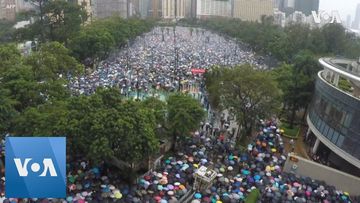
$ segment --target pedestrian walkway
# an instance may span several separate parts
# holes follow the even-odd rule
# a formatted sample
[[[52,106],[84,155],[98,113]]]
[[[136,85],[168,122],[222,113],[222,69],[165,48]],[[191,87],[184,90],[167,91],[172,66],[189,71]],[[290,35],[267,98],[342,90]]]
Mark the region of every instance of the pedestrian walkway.
[[[300,130],[299,134],[298,139],[294,139],[294,153],[297,154],[297,155],[310,160],[310,158],[307,153],[307,149],[306,145],[303,141],[302,136],[304,132],[305,128],[301,127]],[[293,151],[292,150],[292,147],[290,143],[291,138],[284,137],[285,146],[285,150],[289,152]]]

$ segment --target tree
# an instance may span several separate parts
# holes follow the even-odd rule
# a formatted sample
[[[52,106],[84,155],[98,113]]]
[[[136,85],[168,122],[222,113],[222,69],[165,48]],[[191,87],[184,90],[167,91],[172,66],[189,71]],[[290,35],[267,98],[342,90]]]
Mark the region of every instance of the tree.
[[[266,72],[255,70],[250,65],[244,65],[231,69],[222,69],[221,80],[222,84],[221,89],[220,99],[225,108],[229,109],[233,109],[239,126],[242,126],[246,135],[251,135],[254,124],[258,118],[269,117],[276,113],[279,106],[280,91],[277,86],[277,84],[270,75]],[[212,86],[217,86],[220,84],[217,83],[213,84],[206,84],[210,95],[214,93],[212,91]]]
[[[27,107],[36,106],[45,102],[45,98],[40,93],[40,84],[34,79],[33,74],[30,67],[21,65],[12,68],[3,73],[2,72],[2,76],[0,86],[0,91],[9,91],[8,95],[10,99],[16,101],[14,107],[17,111],[21,112],[27,108]]]
[[[113,164],[121,169],[126,170],[132,173],[136,163],[141,163],[158,150],[159,142],[155,134],[156,124],[156,120],[151,109],[143,107],[142,103],[131,101],[122,101],[120,94],[111,95],[111,92],[118,91],[114,89],[98,89],[96,93],[90,96],[72,97],[69,101],[68,108],[69,110],[67,132],[68,138],[73,147],[78,149],[94,161],[106,160],[108,162]]]
[[[16,22],[12,22],[1,20],[0,21],[0,42],[8,42],[13,41],[14,37],[13,38],[13,34],[15,30],[13,27],[15,23]]]
[[[22,60],[20,52],[18,50],[14,44],[3,44],[5,45],[0,45],[0,75],[7,71],[8,70],[12,67],[16,66],[20,64]]]
[[[159,127],[165,127],[166,123],[166,103],[154,97],[149,97],[142,101],[142,105],[146,108],[150,109],[155,117],[156,123],[158,126]]]
[[[88,27],[81,31],[77,36],[73,38],[69,44],[69,46],[73,53],[75,57],[84,63],[87,59],[91,61],[90,64],[96,63],[106,58],[109,54],[112,49],[115,45],[114,37],[107,31],[96,27]]]
[[[31,66],[34,76],[36,80],[41,82],[47,80],[54,80],[76,76],[83,72],[83,66],[79,63],[70,55],[70,51],[58,42],[51,42],[49,43],[43,44],[38,52],[35,52],[25,60],[25,64]]]
[[[182,140],[192,132],[198,128],[201,121],[204,117],[205,113],[199,102],[188,95],[179,93],[177,94],[170,95],[167,101],[168,107],[167,105],[168,116],[167,118],[168,122],[167,127],[172,130],[173,140],[172,144],[172,149],[175,150],[177,145],[177,142]]]
[[[332,53],[336,55],[341,55],[345,50],[346,40],[345,29],[342,25],[335,23],[330,23],[322,27],[322,33],[325,39],[326,43],[326,50],[328,53]]]
[[[4,89],[0,89],[0,139],[2,139],[4,134],[8,133],[11,127],[13,120],[13,119],[17,114],[18,113],[15,109],[14,106],[16,103],[16,101],[12,99],[9,95],[9,91]]]
[[[274,76],[278,82],[281,89],[283,93],[282,102],[283,100],[284,109],[289,109],[290,111],[289,122],[290,120],[290,127],[293,127],[295,119],[296,112],[301,108],[305,109],[304,116],[306,113],[307,106],[310,102],[314,90],[314,86],[316,75],[320,68],[313,56],[311,52],[307,51],[302,51],[294,57],[294,64],[292,65],[284,64],[278,68],[274,70]]]
[[[77,3],[71,1],[59,0],[50,1],[46,0],[28,0],[31,2],[39,6],[39,11],[38,16],[39,20],[29,26],[29,29],[22,30],[19,34],[23,38],[32,40],[34,38],[39,38],[41,42],[54,41],[58,41],[62,43],[67,43],[69,38],[75,35],[79,31],[81,26],[87,19],[87,14],[85,10],[80,7]]]
[[[54,101],[51,103],[47,103],[39,105],[36,107],[30,107],[26,109],[14,119],[14,123],[16,124],[12,130],[12,134],[22,136],[26,135],[27,136],[66,136],[67,120],[68,113],[67,104],[66,100],[64,101]]]
[[[68,1],[60,0],[55,0],[47,3],[44,8],[45,18],[45,24],[42,25],[47,28],[48,34],[47,39],[54,41],[62,42],[67,43],[68,39],[78,33],[80,29],[81,24],[83,24],[87,19],[87,14],[85,10],[82,10],[80,6],[76,3]]]
[[[223,110],[222,109],[221,99],[221,94],[223,82],[222,80],[223,72],[222,67],[213,66],[209,71],[208,71],[204,74],[205,82],[205,86],[207,87],[207,91],[212,93],[208,95],[209,101],[210,105],[211,103],[212,108],[216,109],[219,111]]]

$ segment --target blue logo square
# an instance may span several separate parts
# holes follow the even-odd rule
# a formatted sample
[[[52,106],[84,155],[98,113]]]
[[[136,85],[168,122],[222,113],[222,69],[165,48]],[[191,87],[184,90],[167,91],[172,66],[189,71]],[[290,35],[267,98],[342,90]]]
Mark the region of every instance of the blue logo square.
[[[5,196],[8,198],[62,198],[66,197],[66,137],[7,137],[5,147]]]

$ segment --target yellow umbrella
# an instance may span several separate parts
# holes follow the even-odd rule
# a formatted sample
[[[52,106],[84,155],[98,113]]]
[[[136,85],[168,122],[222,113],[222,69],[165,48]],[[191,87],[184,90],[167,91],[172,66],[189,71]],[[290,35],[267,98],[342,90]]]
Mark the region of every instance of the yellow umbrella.
[[[120,191],[115,191],[114,193],[114,197],[117,199],[121,199],[122,197],[122,193],[121,195]]]

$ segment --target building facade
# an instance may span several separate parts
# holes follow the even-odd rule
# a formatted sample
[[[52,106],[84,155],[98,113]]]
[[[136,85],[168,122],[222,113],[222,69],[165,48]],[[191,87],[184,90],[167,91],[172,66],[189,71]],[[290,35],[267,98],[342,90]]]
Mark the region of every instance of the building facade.
[[[354,29],[358,30],[360,26],[360,4],[357,5],[357,6],[354,20],[352,24],[352,29]]]
[[[279,11],[281,10],[276,9],[274,12],[274,22],[277,26],[278,25],[282,27],[285,27],[286,23],[286,16],[285,12]]]
[[[82,6],[85,10],[87,14],[88,17],[87,21],[90,22],[91,22],[93,15],[91,3],[91,0],[77,0],[78,5]]]
[[[250,0],[252,1],[246,0],[233,0],[233,6],[234,4],[233,11],[233,17],[235,18],[239,18],[246,21],[260,21],[262,16],[273,16],[274,12],[274,9],[275,5],[274,0]]]
[[[185,4],[185,0],[162,0],[162,17],[166,19],[180,19],[185,17],[185,8],[186,8]]]
[[[162,0],[148,0],[150,1],[150,5],[149,16],[154,18],[158,18],[162,17],[162,7],[163,3],[162,5]]]
[[[227,17],[231,17],[232,15],[232,0],[197,0],[197,6],[196,4],[197,14],[196,12],[197,18],[205,18],[213,16]]]
[[[318,12],[319,8],[319,0],[296,0],[295,3],[295,9],[296,11],[300,11],[306,15],[307,16],[311,15],[312,13],[312,11],[314,11]]]
[[[14,0],[0,0],[0,20],[15,21],[16,19],[16,1]]]
[[[114,16],[119,16],[123,18],[127,18],[128,14],[128,1],[126,0],[92,0],[91,5],[92,3],[92,9],[93,17],[98,18],[104,18]]]
[[[324,69],[318,73],[313,100],[310,106],[307,121],[309,128],[305,139],[312,138],[312,153],[320,155],[327,159],[329,165],[345,172],[358,176],[360,176],[360,85],[360,61],[355,61],[344,59],[321,58],[319,61]]]
[[[35,6],[28,1],[22,0],[16,0],[16,13],[20,12],[27,11],[35,9]]]

